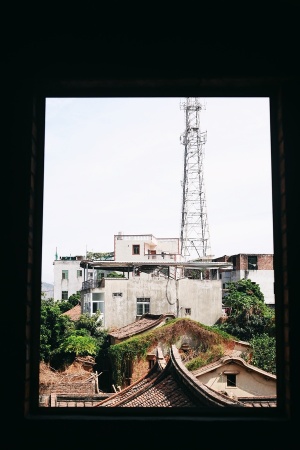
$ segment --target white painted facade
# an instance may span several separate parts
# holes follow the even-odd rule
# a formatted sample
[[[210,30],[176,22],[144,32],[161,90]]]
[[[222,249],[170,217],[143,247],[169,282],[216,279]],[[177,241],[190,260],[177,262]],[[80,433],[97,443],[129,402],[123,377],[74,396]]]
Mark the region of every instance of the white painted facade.
[[[152,234],[142,235],[125,235],[121,233],[114,236],[114,257],[115,261],[143,261],[147,260],[152,261],[157,261],[161,260],[166,262],[170,261],[171,262],[182,261],[182,257],[180,253],[180,242],[179,238],[155,238]]]
[[[250,398],[264,396],[276,396],[276,388],[277,384],[275,375],[269,373],[247,363],[240,358],[236,358],[224,357],[224,363],[221,362],[205,366],[201,369],[192,371],[193,375],[203,384],[218,392],[227,393],[225,394],[232,398],[246,397]],[[234,377],[234,383],[233,381],[232,377]]]
[[[120,278],[103,278],[99,287],[82,291],[81,298],[82,312],[92,315],[99,309],[101,313],[102,325],[105,329],[113,329],[122,327],[137,320],[143,313],[160,314],[173,313],[177,317],[187,317],[209,326],[215,324],[222,314],[222,286],[220,280],[193,280],[185,278],[176,280],[168,278],[154,278],[149,274],[144,273],[142,277]]]
[[[110,261],[106,264],[115,264],[115,270],[124,274],[124,278],[114,278],[104,277],[100,281],[94,273],[93,282],[84,283],[84,288],[81,293],[81,304],[83,313],[93,314],[100,309],[103,328],[110,329],[119,328],[134,322],[144,313],[159,314],[173,313],[176,317],[188,317],[206,325],[213,325],[222,316],[222,285],[221,280],[195,280],[184,278],[182,267],[170,265],[184,261],[180,253],[180,240],[176,238],[156,238],[152,234],[138,235],[125,235],[119,232],[114,238],[114,262]],[[131,270],[120,272],[117,268],[119,262],[119,268],[127,262]],[[96,260],[93,266],[97,267]]]
[[[64,299],[68,299],[71,295],[75,294],[80,293],[84,279],[84,271],[82,267],[80,267],[80,262],[84,259],[83,256],[71,256],[69,257],[61,257],[53,262],[54,268],[54,286],[53,297],[55,301]],[[93,271],[89,271],[88,277],[93,278]]]

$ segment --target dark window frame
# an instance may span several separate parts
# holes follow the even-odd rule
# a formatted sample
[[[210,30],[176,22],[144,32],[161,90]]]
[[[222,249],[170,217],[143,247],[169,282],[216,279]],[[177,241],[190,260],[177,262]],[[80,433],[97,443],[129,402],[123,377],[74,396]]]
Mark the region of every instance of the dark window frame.
[[[258,268],[258,259],[257,255],[248,255],[248,270],[257,270]]]
[[[140,245],[136,244],[133,244],[132,247],[132,255],[140,255]]]
[[[244,416],[246,420],[251,418],[285,419],[288,415],[289,404],[288,399],[289,392],[285,377],[289,369],[284,363],[286,359],[285,348],[289,346],[288,334],[283,332],[284,292],[284,251],[282,247],[282,240],[283,230],[280,218],[283,213],[281,201],[282,194],[280,184],[282,177],[280,167],[283,151],[279,151],[280,120],[278,125],[278,112],[280,108],[280,93],[278,87],[259,87],[255,85],[242,88],[234,82],[228,84],[220,82],[218,86],[211,86],[191,87],[188,81],[183,81],[180,87],[170,88],[168,92],[168,96],[182,97],[188,95],[203,97],[257,97],[261,96],[270,98],[270,109],[271,131],[273,219],[274,239],[274,268],[276,281],[275,285],[277,336],[277,408],[264,408],[237,412],[239,417]],[[124,96],[164,96],[165,89],[162,85],[155,88],[136,85],[128,87],[120,85],[116,81],[116,89],[104,83],[95,88],[95,81],[92,88],[84,88],[73,80],[69,85],[66,81],[63,88],[59,83],[52,82],[51,86],[41,85],[33,97],[35,116],[34,120],[37,130],[37,138],[35,143],[36,161],[35,186],[40,187],[40,193],[37,188],[34,193],[36,198],[34,218],[34,226],[36,234],[33,240],[34,252],[36,256],[33,271],[32,317],[31,326],[31,348],[30,369],[33,373],[38,373],[39,361],[39,349],[33,343],[39,341],[40,281],[41,253],[40,238],[42,227],[42,214],[37,213],[43,211],[44,142],[45,124],[45,98],[50,97],[74,97],[87,96],[92,97],[113,96],[117,97]],[[105,412],[94,408],[76,408],[76,410],[68,411],[68,415],[75,417],[82,415],[96,417],[100,419],[117,416],[121,418],[129,415],[133,420],[142,416],[153,418],[157,417],[157,412],[129,410],[131,412],[105,408]],[[61,408],[38,408],[38,377],[33,376],[28,378],[30,396],[25,408],[30,417],[52,416],[63,419]],[[210,417],[222,419],[236,417],[237,411],[227,409],[224,415],[224,409],[202,411],[195,410],[181,412],[182,416],[200,420]],[[173,418],[178,415],[178,411],[173,411],[168,408],[159,411],[161,417]]]
[[[62,300],[68,300],[68,291],[62,291],[61,296]]]

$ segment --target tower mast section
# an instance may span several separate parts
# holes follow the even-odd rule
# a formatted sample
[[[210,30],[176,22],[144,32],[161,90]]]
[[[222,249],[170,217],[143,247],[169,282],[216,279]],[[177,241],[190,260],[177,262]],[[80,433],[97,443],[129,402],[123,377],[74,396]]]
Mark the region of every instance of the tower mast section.
[[[181,246],[181,254],[188,260],[211,257],[210,241],[204,181],[204,172],[203,168],[204,148],[207,136],[207,132],[202,132],[200,126],[200,113],[204,108],[198,97],[187,97],[180,105],[180,109],[185,110],[185,130],[180,138],[181,142],[184,146],[184,166],[182,188],[181,236],[180,234]]]

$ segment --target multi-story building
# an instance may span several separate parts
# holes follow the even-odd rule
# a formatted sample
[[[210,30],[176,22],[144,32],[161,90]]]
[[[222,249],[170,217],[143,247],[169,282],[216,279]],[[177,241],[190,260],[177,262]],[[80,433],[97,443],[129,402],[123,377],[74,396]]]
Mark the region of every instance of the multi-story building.
[[[74,294],[79,294],[82,288],[83,278],[83,270],[80,266],[80,262],[85,258],[82,256],[63,256],[53,262],[54,268],[54,290],[53,292],[54,300],[68,300],[69,297]],[[93,277],[93,271],[89,271],[86,275],[88,277]]]
[[[240,254],[222,257],[211,260],[202,260],[191,262],[184,262],[180,252],[180,242],[178,238],[157,238],[152,235],[126,235],[119,233],[114,236],[114,251],[108,259],[87,259],[82,256],[62,257],[54,262],[54,300],[67,299],[73,294],[80,293],[82,313],[94,314],[99,310],[103,328],[111,329],[120,328],[139,319],[144,313],[159,314],[173,314],[177,317],[188,317],[207,325],[213,325],[224,313],[222,309],[222,300],[228,282],[233,282],[246,278],[258,284],[264,296],[266,304],[274,307],[274,275],[272,254]],[[196,270],[206,276],[193,279],[185,275],[187,269]],[[93,254],[96,258],[99,254]]]
[[[226,286],[228,282],[235,282],[244,279],[249,279],[259,285],[260,289],[264,296],[264,302],[273,308],[275,304],[274,282],[273,254],[237,254],[230,256],[226,256],[214,259],[214,261],[231,262],[232,264],[232,270],[220,270],[220,274],[223,289],[226,290]]]
[[[221,268],[231,269],[232,264],[227,262],[215,262],[206,259],[190,262],[184,262],[180,252],[180,238],[157,238],[150,234],[144,235],[125,235],[120,233],[114,236],[114,260],[107,261],[99,260],[81,260],[80,265],[85,271],[81,294],[81,305],[83,313],[93,314],[100,310],[103,327],[109,329],[120,328],[140,318],[144,313],[159,314],[173,314],[177,317],[188,317],[207,325],[213,325],[222,315],[222,283],[219,277],[212,279],[192,279],[184,275],[186,269],[192,269],[205,273],[212,270],[217,271]],[[106,276],[99,277],[99,273],[104,273],[105,271],[120,275],[112,278],[111,273]],[[94,270],[94,276],[90,277],[90,270]]]

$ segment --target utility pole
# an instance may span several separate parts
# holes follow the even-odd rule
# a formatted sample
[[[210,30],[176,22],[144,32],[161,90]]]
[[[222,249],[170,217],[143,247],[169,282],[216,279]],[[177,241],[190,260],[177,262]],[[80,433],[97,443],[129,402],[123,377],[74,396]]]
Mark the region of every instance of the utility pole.
[[[185,131],[180,137],[181,142],[184,146],[184,165],[182,187],[182,204],[181,227],[181,254],[186,260],[203,259],[210,259],[211,255],[209,231],[204,183],[204,173],[203,169],[204,149],[206,141],[207,133],[201,131],[200,124],[200,112],[205,108],[197,97],[187,97],[180,105],[180,109],[185,110]]]

